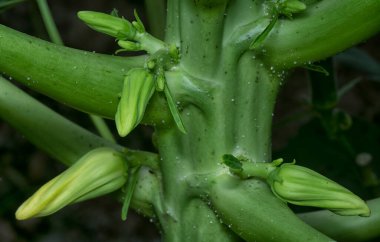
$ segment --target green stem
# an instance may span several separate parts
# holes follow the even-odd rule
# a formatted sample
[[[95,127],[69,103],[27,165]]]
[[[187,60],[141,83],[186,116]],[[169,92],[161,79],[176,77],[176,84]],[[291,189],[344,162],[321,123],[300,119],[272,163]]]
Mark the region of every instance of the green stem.
[[[133,208],[147,216],[154,216],[153,208],[152,204],[156,202],[158,193],[157,168],[158,158],[156,154],[140,151],[128,150],[114,143],[104,139],[84,129],[48,108],[19,89],[0,76],[0,118],[9,123],[20,132],[31,142],[42,150],[46,152],[52,157],[69,166],[73,164],[85,154],[94,149],[100,147],[111,147],[126,154],[127,161],[130,166],[141,165],[143,166],[139,173],[139,177],[131,203]]]
[[[164,42],[158,39],[150,34],[146,32],[142,33],[137,33],[134,39],[136,41],[141,45],[141,49],[146,50],[149,54],[153,54],[159,50],[162,49],[164,49],[166,46]]]
[[[56,113],[14,86],[2,77],[0,77],[0,116],[21,132],[24,136],[38,147],[43,150],[56,159],[68,165],[72,164],[85,154],[94,148],[106,146],[122,151],[122,147],[101,138],[87,131]]]
[[[52,16],[51,12],[46,0],[37,0],[38,5],[46,28],[50,38],[52,42],[58,45],[64,45],[54,20]],[[89,116],[94,125],[101,136],[112,142],[116,143],[114,138],[111,132],[103,119],[95,115],[90,114]]]
[[[366,0],[361,1],[353,0],[343,0],[339,1],[320,1],[307,7],[306,11],[291,20],[287,19],[279,20],[269,36],[264,42],[263,49],[266,50],[264,57],[269,64],[283,68],[290,68],[319,60],[335,54],[356,44],[376,33],[380,30],[380,1]]]
[[[214,184],[209,195],[214,208],[225,224],[247,241],[267,242],[272,241],[292,242],[299,241],[314,241],[318,242],[327,241],[332,241],[331,239],[304,223],[287,207],[285,203],[274,197],[272,193],[265,183],[254,179],[245,180],[243,181],[238,178],[227,175],[222,175],[214,178]]]
[[[46,28],[49,36],[52,42],[59,45],[64,45],[58,30],[56,26],[53,18],[46,0],[37,0],[37,3]]]
[[[215,70],[214,66],[219,64],[222,45],[223,25],[225,10],[228,1],[222,0],[224,1],[213,1],[219,3],[214,6],[212,5],[205,7],[201,1],[168,1],[168,7],[173,7],[173,11],[169,8],[168,15],[168,23],[167,41],[173,41],[180,47],[181,53],[181,64],[186,69],[184,70],[194,74],[202,73],[203,77],[212,75]],[[205,62],[209,63],[213,63],[213,65],[204,65]],[[199,60],[198,62],[194,62],[195,59]],[[168,36],[172,34],[175,36]]]
[[[299,215],[300,218],[313,227],[325,234],[338,241],[357,242],[362,241],[366,241],[377,238],[380,234],[380,198],[372,199],[367,202],[371,210],[371,217],[347,216],[340,216],[326,210],[319,211],[300,214]]]
[[[241,177],[242,179],[246,179],[254,177],[266,180],[270,172],[271,173],[275,168],[276,170],[276,166],[266,162],[243,162],[242,165],[242,171],[237,173],[237,175]]]
[[[26,1],[27,0],[13,0],[11,1],[5,1],[4,3],[0,3],[0,9],[10,7],[19,3]]]
[[[115,114],[119,99],[118,95],[121,91],[123,83],[124,77],[128,70],[135,67],[141,67],[144,65],[145,57],[122,57],[109,56],[67,48],[34,38],[0,25],[0,50],[1,54],[0,65],[0,70],[20,82],[37,91],[45,94],[63,103],[80,110],[113,119]]]
[[[106,123],[105,120],[98,116],[90,114],[89,116],[91,119],[91,120],[95,126],[101,137],[105,138],[105,139],[110,141],[114,143],[116,143],[116,141],[112,133]]]
[[[25,137],[38,147],[43,150],[56,159],[67,165],[75,163],[78,159],[91,150],[95,148],[104,146],[111,147],[126,154],[129,166],[146,166],[153,170],[158,171],[157,155],[149,152],[139,151],[127,149],[119,145],[98,136],[88,131],[55,112],[39,102],[13,85],[8,81],[0,76],[0,117],[9,123],[22,133]]]

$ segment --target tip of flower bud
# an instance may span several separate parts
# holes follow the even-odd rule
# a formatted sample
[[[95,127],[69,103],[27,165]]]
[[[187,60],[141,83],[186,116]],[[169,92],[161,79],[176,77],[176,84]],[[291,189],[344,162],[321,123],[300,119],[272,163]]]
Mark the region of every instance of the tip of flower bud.
[[[77,13],[77,16],[91,28],[99,32],[109,35],[118,39],[132,39],[135,37],[136,31],[135,27],[128,21],[123,18],[121,18],[111,15],[103,13],[91,11],[81,11]]]

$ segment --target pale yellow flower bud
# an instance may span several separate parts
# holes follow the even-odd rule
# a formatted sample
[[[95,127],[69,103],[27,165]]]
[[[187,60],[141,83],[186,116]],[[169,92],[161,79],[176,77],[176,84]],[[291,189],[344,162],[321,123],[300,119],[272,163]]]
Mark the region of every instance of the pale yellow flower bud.
[[[292,164],[284,164],[271,172],[266,180],[271,187],[274,194],[282,200],[297,205],[318,207],[327,209],[339,215],[353,215],[368,216],[370,215],[370,211],[366,203],[360,198],[342,186],[318,173],[305,167]]]
[[[128,21],[122,18],[103,13],[91,11],[80,11],[77,16],[91,28],[97,31],[111,36],[120,39],[132,39],[135,37],[136,31],[135,27]]]
[[[111,148],[98,148],[91,151],[85,155],[73,165],[65,171],[44,185],[18,208],[16,212],[16,218],[20,220],[49,215],[70,204],[96,197],[112,192],[122,187],[125,183],[127,179],[127,167],[125,159],[122,153],[116,151]]]
[[[120,136],[124,137],[140,123],[144,115],[147,105],[155,90],[155,82],[153,74],[149,70],[142,68],[135,68],[128,71],[127,75],[125,78],[123,88],[115,117],[115,121],[118,132]]]

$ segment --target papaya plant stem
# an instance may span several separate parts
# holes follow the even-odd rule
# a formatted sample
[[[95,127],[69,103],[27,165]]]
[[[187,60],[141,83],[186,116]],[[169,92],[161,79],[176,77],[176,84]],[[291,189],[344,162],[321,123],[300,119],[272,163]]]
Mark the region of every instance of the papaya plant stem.
[[[211,189],[210,197],[212,205],[225,224],[242,237],[246,241],[279,241],[283,242],[310,241],[320,242],[325,241],[333,241],[332,239],[321,233],[304,223],[289,209],[285,203],[277,199],[274,199],[269,187],[263,182],[255,179],[251,179],[243,181],[236,177],[229,175],[222,175],[217,178],[218,182],[213,185]],[[259,208],[252,207],[252,204],[256,204]]]
[[[215,231],[230,231],[247,241],[277,241],[285,236],[285,241],[302,241],[307,238],[313,241],[330,241],[332,240],[301,221],[277,198],[273,195],[264,183],[256,186],[228,174],[228,168],[221,164],[223,154],[230,154],[258,162],[267,162],[271,160],[271,124],[273,108],[282,76],[281,72],[264,64],[260,59],[253,58],[254,53],[250,51],[242,52],[233,48],[223,48],[223,28],[227,1],[216,1],[218,6],[210,5],[208,1],[186,1],[170,0],[168,4],[168,26],[169,32],[167,38],[180,44],[181,57],[179,66],[175,70],[166,72],[167,83],[175,99],[181,107],[181,115],[188,134],[181,134],[175,126],[156,127],[155,138],[161,159],[159,164],[162,172],[162,191],[159,206],[156,210],[162,228],[164,240],[168,242],[182,241],[188,242],[203,238],[198,241],[236,241],[236,238],[228,237],[226,232],[216,234]],[[280,215],[293,231],[274,221]],[[236,198],[238,193],[248,197],[242,199]],[[244,213],[248,214],[245,220],[239,220]],[[221,218],[222,223],[215,223],[215,218]],[[252,220],[259,222],[251,227]],[[267,207],[263,213],[262,206]],[[213,231],[213,235],[205,231]],[[239,190],[240,184],[244,189]]]
[[[115,114],[119,98],[117,94],[121,92],[124,77],[128,70],[135,67],[143,67],[145,59],[145,57],[119,57],[103,55],[85,51],[77,50],[53,44],[18,32],[0,24],[0,49],[1,53],[0,66],[1,71],[33,89],[77,109],[90,113],[109,118],[113,118]]]
[[[380,30],[380,1],[364,0],[365,1],[349,0],[343,0],[339,1],[319,1],[307,6],[306,10],[292,19],[293,20],[285,19],[279,20],[267,38],[264,42],[263,49],[265,49],[264,59],[269,63],[280,68],[289,68],[302,65],[306,63],[311,62],[325,58],[350,47],[356,44],[374,34]]]
[[[377,237],[380,233],[379,229],[380,225],[380,198],[369,200],[367,203],[371,210],[371,216],[367,217],[351,216],[340,216],[326,210],[319,211],[300,214],[298,216],[303,220],[313,227],[325,234],[339,241],[355,242],[364,241],[368,241]]]
[[[37,3],[42,17],[44,22],[45,27],[52,42],[58,45],[60,45],[64,46],[64,43],[58,30],[54,20],[52,16],[51,12],[46,0],[37,0]],[[95,115],[91,114],[89,114],[89,116],[94,125],[101,136],[115,143],[116,143],[114,138],[112,134],[107,125],[103,119]]]
[[[88,131],[55,112],[19,89],[4,78],[0,76],[0,117],[8,122],[18,130],[29,140],[35,145],[43,150],[53,157],[66,165],[70,165],[74,163],[86,153],[95,148],[106,146],[113,148],[126,154],[129,166],[146,166],[153,170],[158,171],[157,158],[156,154],[149,152],[127,149],[115,143],[100,137]]]
[[[23,134],[27,138],[38,147],[46,152],[54,158],[62,162],[67,165],[71,165],[86,153],[95,148],[105,146],[112,147],[120,151],[124,148],[101,138],[87,131],[56,113],[14,86],[2,77],[0,77],[0,116]]]

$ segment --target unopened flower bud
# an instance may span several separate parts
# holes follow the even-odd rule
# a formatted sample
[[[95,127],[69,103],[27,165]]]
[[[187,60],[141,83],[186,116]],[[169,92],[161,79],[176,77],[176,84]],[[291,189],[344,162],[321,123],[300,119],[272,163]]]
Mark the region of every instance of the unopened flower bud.
[[[83,21],[91,28],[99,32],[109,35],[118,39],[134,39],[136,34],[136,30],[134,26],[128,21],[123,18],[121,18],[107,14],[98,12],[90,11],[78,11],[78,17]]]
[[[293,164],[283,164],[283,165],[273,170],[267,177],[267,181],[275,195],[282,200],[297,205],[318,207],[327,209],[339,215],[351,215],[370,216],[370,210],[365,202],[347,189],[316,172],[307,168]]]
[[[115,117],[115,121],[116,125],[119,135],[123,137],[125,136],[140,123],[144,115],[147,105],[155,90],[155,83],[153,74],[149,70],[142,68],[135,68],[128,71],[127,75],[124,80],[123,88]]]
[[[34,217],[39,217],[49,215],[70,204],[100,196],[114,191],[122,187],[125,183],[127,179],[127,165],[122,153],[116,151],[111,148],[98,148],[86,154],[73,165],[65,171],[44,185],[18,208],[16,212],[16,218],[22,220]]]

